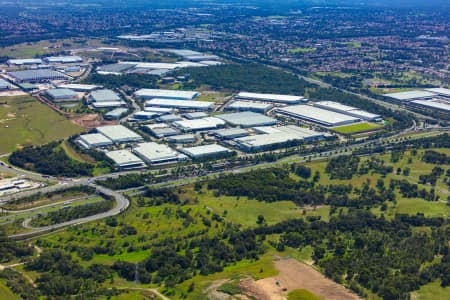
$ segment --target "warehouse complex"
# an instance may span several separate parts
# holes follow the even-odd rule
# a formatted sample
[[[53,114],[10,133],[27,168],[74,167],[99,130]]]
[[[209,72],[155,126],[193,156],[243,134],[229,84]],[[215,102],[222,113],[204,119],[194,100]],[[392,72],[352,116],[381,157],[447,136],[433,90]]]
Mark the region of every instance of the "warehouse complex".
[[[355,107],[344,105],[337,102],[329,101],[320,101],[318,102],[314,102],[313,105],[317,107],[344,114],[358,118],[359,118],[366,121],[372,121],[376,122],[382,120],[382,117],[379,115],[370,113],[359,109]]]
[[[227,114],[217,115],[217,117],[225,121],[229,124],[233,126],[247,127],[264,126],[268,126],[277,124],[278,120],[264,115],[259,113],[249,112],[240,112],[236,113],[231,113]]]
[[[444,88],[430,88],[423,90],[417,90],[405,92],[393,93],[388,94],[384,94],[384,96],[392,99],[406,103],[408,105],[420,108],[425,109],[448,113],[450,110],[450,89]]]
[[[134,93],[134,96],[139,99],[142,100],[154,99],[154,98],[170,100],[192,100],[201,94],[199,92],[191,91],[168,90],[160,89],[140,89]]]
[[[239,92],[235,97],[236,99],[247,100],[253,100],[265,102],[271,102],[285,104],[296,104],[307,101],[305,97],[299,96],[286,95],[274,94],[255,93],[243,92]]]
[[[297,105],[277,109],[278,113],[297,119],[303,120],[319,124],[328,127],[340,126],[355,123],[360,121],[360,119],[347,115],[316,107],[308,105]]]
[[[179,153],[166,145],[153,142],[138,144],[133,150],[135,154],[148,164],[151,165],[165,163],[171,163],[184,160],[188,158],[183,154]]]
[[[117,144],[121,143],[136,142],[142,141],[143,139],[142,137],[133,131],[122,125],[112,125],[108,126],[98,127],[97,130],[98,132],[108,138],[112,141]]]
[[[68,78],[67,76],[59,72],[53,70],[47,69],[37,69],[35,70],[30,70],[16,71],[8,72],[8,75],[12,77],[15,81],[20,83],[24,82],[28,82],[33,83],[49,81],[54,80],[64,80]]]

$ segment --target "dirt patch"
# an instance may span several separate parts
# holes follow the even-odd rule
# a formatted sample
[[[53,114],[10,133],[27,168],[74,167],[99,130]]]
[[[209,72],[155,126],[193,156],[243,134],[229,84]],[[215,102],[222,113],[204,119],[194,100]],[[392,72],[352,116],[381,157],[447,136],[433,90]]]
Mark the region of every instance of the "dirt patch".
[[[77,125],[85,129],[92,129],[100,126],[117,124],[117,121],[106,121],[98,114],[86,114],[88,115],[84,115],[72,118],[72,122],[73,122]]]
[[[244,293],[257,299],[266,300],[286,300],[288,292],[298,289],[305,289],[325,299],[336,300],[360,300],[361,298],[344,287],[327,278],[312,267],[293,259],[282,259],[275,262],[275,266],[279,272],[280,275],[255,281],[251,279],[242,281],[241,286]]]

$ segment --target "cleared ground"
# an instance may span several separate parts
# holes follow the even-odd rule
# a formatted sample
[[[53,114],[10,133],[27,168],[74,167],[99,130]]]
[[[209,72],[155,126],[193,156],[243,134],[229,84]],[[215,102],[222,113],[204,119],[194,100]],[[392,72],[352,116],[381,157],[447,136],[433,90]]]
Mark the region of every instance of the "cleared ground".
[[[30,96],[20,96],[16,97],[9,97],[1,98],[0,103],[0,154],[8,153],[27,145],[38,145],[47,143],[54,140],[65,138],[81,131],[81,128]]]
[[[286,300],[288,292],[300,289],[304,289],[324,299],[344,300],[355,299],[361,299],[360,297],[338,284],[327,278],[310,266],[293,259],[282,259],[275,262],[275,266],[279,273],[275,276],[255,281],[251,280],[247,280],[242,283],[243,289],[258,299],[265,300]]]

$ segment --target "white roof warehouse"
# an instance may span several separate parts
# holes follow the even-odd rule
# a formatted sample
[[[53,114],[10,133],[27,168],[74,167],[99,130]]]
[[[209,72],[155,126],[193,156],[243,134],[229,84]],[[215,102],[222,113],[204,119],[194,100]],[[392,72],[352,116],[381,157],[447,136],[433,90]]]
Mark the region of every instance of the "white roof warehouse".
[[[191,91],[168,90],[160,89],[140,89],[133,94],[136,98],[144,100],[156,98],[162,99],[173,100],[192,100],[201,94],[199,92]]]
[[[99,127],[98,126],[97,131],[105,136],[111,140],[115,143],[119,143],[136,142],[144,140],[141,136],[126,127],[122,125],[109,125],[111,126],[107,126]]]

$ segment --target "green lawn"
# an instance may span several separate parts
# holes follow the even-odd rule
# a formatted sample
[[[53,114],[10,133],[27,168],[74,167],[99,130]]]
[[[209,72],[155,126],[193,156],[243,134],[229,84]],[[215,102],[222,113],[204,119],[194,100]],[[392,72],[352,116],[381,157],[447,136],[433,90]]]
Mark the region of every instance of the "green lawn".
[[[423,286],[416,292],[412,292],[412,299],[417,300],[446,300],[450,299],[450,287],[446,287],[444,288],[440,286],[440,281],[437,281],[430,283]]]
[[[297,48],[289,49],[288,52],[289,53],[293,54],[302,53],[312,52],[316,50],[315,48],[302,48],[301,47]]]
[[[339,133],[346,134],[351,134],[369,131],[381,128],[382,126],[383,125],[372,123],[357,123],[359,124],[355,124],[338,127],[333,128],[332,130]]]
[[[9,300],[20,300],[21,298],[12,292],[6,285],[2,279],[0,282],[0,299]]]
[[[17,97],[6,97],[0,99],[0,129],[0,154],[9,153],[23,146],[30,145],[38,145],[47,143],[51,141],[64,138],[82,131],[82,129],[71,122],[48,107],[29,96],[19,96]]]
[[[322,298],[312,293],[307,290],[303,289],[297,289],[299,290],[294,290],[288,293],[288,300],[318,300],[322,299]]]

